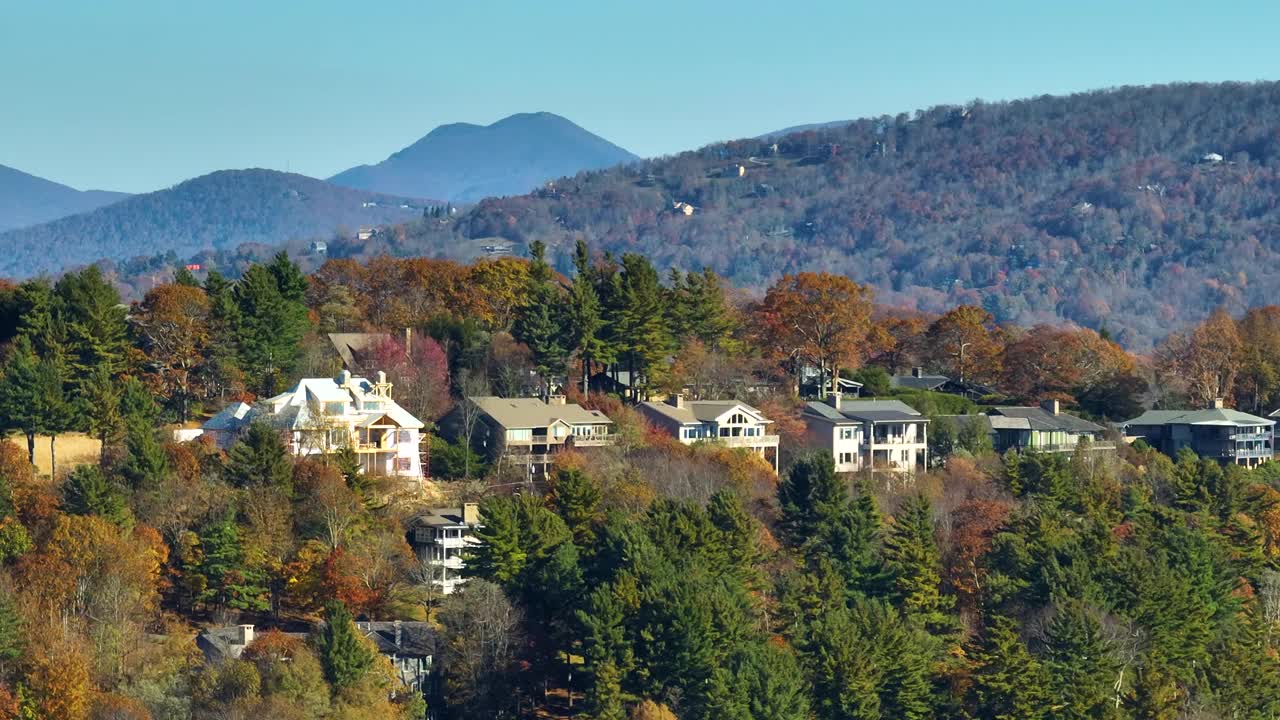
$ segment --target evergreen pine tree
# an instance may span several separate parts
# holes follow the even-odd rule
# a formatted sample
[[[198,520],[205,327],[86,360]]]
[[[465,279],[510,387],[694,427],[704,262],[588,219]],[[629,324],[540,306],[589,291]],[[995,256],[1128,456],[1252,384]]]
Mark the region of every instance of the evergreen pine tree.
[[[184,266],[177,269],[174,274],[173,284],[191,287],[200,287],[200,284],[191,271]]]
[[[632,399],[640,399],[641,394],[661,380],[665,362],[672,344],[663,307],[663,294],[657,273],[646,257],[636,254],[625,254],[622,261],[622,271],[617,277],[617,314],[612,319],[612,336],[618,339],[619,358],[630,373],[632,385]]]
[[[239,528],[235,521],[234,513],[229,512],[205,526],[199,538],[199,543],[203,553],[200,559],[199,574],[208,581],[198,600],[219,607],[243,610],[264,611],[269,608],[264,578],[260,570],[247,565]]]
[[[572,533],[575,544],[581,548],[588,548],[594,545],[596,526],[603,518],[601,510],[602,493],[598,483],[590,476],[577,469],[562,469],[556,473],[551,491],[551,502]]]
[[[1064,601],[1046,627],[1044,665],[1048,675],[1050,692],[1054,708],[1053,717],[1068,720],[1099,720],[1116,717],[1113,687],[1119,667],[1104,638],[1099,620],[1083,603],[1076,601]]]
[[[225,470],[228,481],[236,487],[266,486],[292,491],[293,462],[277,430],[264,423],[253,423],[243,437],[229,450]]]
[[[534,241],[531,245],[532,262],[526,302],[515,322],[512,335],[529,347],[536,368],[543,381],[543,399],[548,399],[552,379],[563,374],[568,352],[566,348],[566,321],[559,291],[553,280],[551,270],[545,259],[545,245],[540,241]]]
[[[570,287],[567,302],[567,346],[576,352],[581,364],[582,393],[587,393],[589,389],[590,369],[592,363],[606,363],[611,361],[607,345],[600,335],[604,322],[602,306],[595,287],[590,265],[589,251],[584,240],[579,239],[576,244],[574,262],[577,273]]]
[[[80,407],[78,412],[85,420],[85,429],[101,443],[100,460],[105,457],[109,446],[119,441],[125,430],[121,406],[123,387],[117,378],[113,377],[105,366],[100,366],[93,369],[82,385],[79,399]]]
[[[70,472],[62,490],[64,509],[71,514],[86,515],[95,515],[118,525],[124,526],[130,524],[131,517],[121,490],[96,465],[81,465]]]
[[[359,682],[372,667],[375,659],[372,651],[361,638],[350,613],[342,602],[332,601],[325,606],[325,622],[318,635],[315,642],[325,677],[335,690],[347,689]]]
[[[237,308],[231,319],[234,323],[231,329],[238,353],[239,366],[249,377],[256,378],[255,387],[266,395],[277,391],[285,378],[291,374],[301,354],[301,340],[309,325],[308,312],[300,294],[306,289],[299,290],[295,276],[296,268],[286,258],[277,257],[271,266],[252,265],[235,285],[232,292]],[[215,318],[220,314],[215,307]]]
[[[60,307],[65,314],[68,333],[69,369],[71,377],[83,380],[95,367],[105,367],[112,376],[118,376],[126,367],[129,348],[127,313],[119,294],[103,277],[97,266],[91,266],[79,272],[66,274],[56,284],[54,290],[60,301]]]
[[[954,622],[949,614],[954,604],[954,597],[941,593],[941,558],[936,540],[932,509],[928,500],[922,495],[916,495],[907,499],[896,515],[885,539],[885,557],[899,605],[906,616],[921,622],[933,632],[943,632],[953,628]]]
[[[1017,627],[1013,620],[1002,616],[993,616],[985,629],[980,642],[970,655],[974,663],[969,698],[972,716],[992,720],[1036,720],[1046,717],[1052,704],[1043,666],[1031,655],[1018,635]]]

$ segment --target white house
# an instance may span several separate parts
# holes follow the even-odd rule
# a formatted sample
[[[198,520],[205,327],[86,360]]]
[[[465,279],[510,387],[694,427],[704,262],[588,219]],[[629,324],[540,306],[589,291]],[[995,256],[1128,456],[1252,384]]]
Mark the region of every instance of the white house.
[[[420,443],[423,423],[399,406],[391,397],[392,386],[382,371],[378,372],[376,381],[355,377],[345,370],[335,378],[304,378],[290,390],[251,406],[244,403],[233,404],[206,422],[202,430],[214,438],[219,447],[230,447],[253,423],[265,423],[284,433],[289,450],[297,456],[328,454],[348,446],[356,452],[366,473],[405,477],[421,477]]]
[[[868,468],[879,471],[912,473],[927,466],[927,427],[929,421],[908,405],[898,400],[847,400],[839,393],[829,393],[826,402],[808,402],[803,412],[808,442],[813,447],[829,451],[832,455],[837,472],[853,472]]]
[[[480,542],[474,537],[474,529],[480,525],[479,505],[467,502],[461,508],[433,509],[415,518],[408,523],[408,540],[426,571],[428,583],[443,594],[451,594],[463,582],[464,554]]]
[[[699,442],[718,442],[731,447],[748,449],[764,457],[777,469],[779,436],[768,432],[773,421],[765,418],[759,410],[738,401],[687,400],[681,395],[675,395],[666,402],[645,401],[637,406],[651,423],[687,445]]]

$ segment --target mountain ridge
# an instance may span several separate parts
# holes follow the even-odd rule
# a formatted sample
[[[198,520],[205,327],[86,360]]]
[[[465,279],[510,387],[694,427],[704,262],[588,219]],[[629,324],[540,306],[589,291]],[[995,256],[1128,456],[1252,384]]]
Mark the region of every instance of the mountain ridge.
[[[36,225],[63,217],[93,210],[129,197],[129,194],[103,190],[81,190],[4,165],[0,165],[0,232],[7,230]]]
[[[183,258],[205,250],[230,250],[246,242],[278,245],[294,239],[328,238],[339,228],[402,222],[421,215],[424,207],[432,203],[341,187],[301,175],[257,168],[240,170],[222,170],[187,180],[170,188],[131,197],[93,211],[0,233],[0,275],[27,277],[106,259],[118,261],[138,256],[171,253]]]
[[[352,167],[329,178],[335,184],[375,192],[446,199],[456,203],[468,203],[487,197],[527,193],[550,180],[637,160],[635,155],[558,115],[544,111],[513,114],[487,125],[460,122],[441,125],[380,162]]]

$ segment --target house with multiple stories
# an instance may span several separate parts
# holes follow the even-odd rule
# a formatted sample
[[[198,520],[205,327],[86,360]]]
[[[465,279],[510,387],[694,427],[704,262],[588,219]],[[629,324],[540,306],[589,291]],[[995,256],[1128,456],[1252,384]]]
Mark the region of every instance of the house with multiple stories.
[[[1105,428],[1062,411],[1059,400],[1050,400],[1042,403],[1040,407],[994,407],[984,417],[990,429],[994,449],[998,453],[1014,450],[1031,449],[1042,452],[1074,452],[1083,441],[1092,450],[1115,450],[1114,444],[1104,440]]]
[[[556,453],[568,448],[594,447],[613,444],[616,440],[613,422],[603,413],[566,402],[564,396],[552,396],[550,403],[537,398],[504,398],[493,396],[472,397],[466,401],[478,414],[478,423],[472,439],[473,445],[492,461],[508,461],[526,467],[531,475],[544,475]],[[455,435],[461,432],[460,423],[465,421],[466,410],[460,409],[451,417],[450,428]]]
[[[779,435],[769,433],[769,426],[773,423],[754,407],[737,401],[688,400],[682,395],[674,395],[664,402],[646,401],[637,406],[649,422],[686,445],[702,442],[716,442],[735,448],[744,448],[761,455],[778,470]]]
[[[946,376],[926,373],[922,367],[914,367],[908,375],[895,375],[890,377],[890,387],[897,389],[930,391],[958,395],[972,399],[998,394],[994,388],[967,381],[960,381]]]
[[[218,447],[229,448],[252,424],[265,423],[281,432],[291,453],[297,456],[328,454],[349,447],[358,455],[364,473],[404,477],[421,477],[420,434],[424,424],[397,404],[391,397],[392,386],[383,372],[378,372],[374,381],[354,376],[344,369],[336,378],[304,378],[288,391],[250,406],[244,403],[233,404],[202,425],[203,433],[212,436]]]
[[[407,541],[414,550],[424,571],[425,579],[432,588],[444,595],[453,593],[463,581],[464,554],[478,543],[474,536],[474,531],[481,523],[478,504],[468,503],[459,508],[433,509],[407,522]]]
[[[927,432],[929,420],[900,400],[853,400],[844,398],[841,393],[829,393],[825,401],[806,402],[803,412],[808,443],[832,454],[837,472],[853,472],[865,469],[902,473],[913,473],[928,466]]]
[[[1181,449],[1188,448],[1203,458],[1252,467],[1274,458],[1273,436],[1275,420],[1256,416],[1225,407],[1223,400],[1215,400],[1210,408],[1199,410],[1151,410],[1120,425],[1127,438],[1141,438],[1150,445],[1173,457],[1177,456]]]

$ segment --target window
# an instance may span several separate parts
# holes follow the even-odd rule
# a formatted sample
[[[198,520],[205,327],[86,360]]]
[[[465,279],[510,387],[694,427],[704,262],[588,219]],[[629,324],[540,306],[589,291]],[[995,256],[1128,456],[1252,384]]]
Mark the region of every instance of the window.
[[[378,402],[364,401],[362,405],[363,410],[367,412],[381,412],[383,406],[382,402]]]
[[[521,429],[513,429],[507,430],[507,440],[512,441],[528,441],[532,439],[532,430],[528,428],[523,428]]]
[[[398,442],[403,443],[410,443],[412,440],[412,431],[408,430],[398,430]]]
[[[335,402],[326,402],[324,405],[324,413],[327,415],[342,415],[345,411],[345,403],[341,401],[337,401]]]
[[[844,465],[850,464],[852,461],[852,453],[844,452],[839,454],[839,458],[838,463]]]
[[[346,428],[329,430],[329,443],[330,447],[343,447],[349,445],[350,441],[349,431]]]
[[[411,470],[411,458],[395,458],[395,469],[402,472]]]
[[[849,440],[853,438],[854,434],[854,429],[851,427],[840,427],[838,436],[840,440]]]

